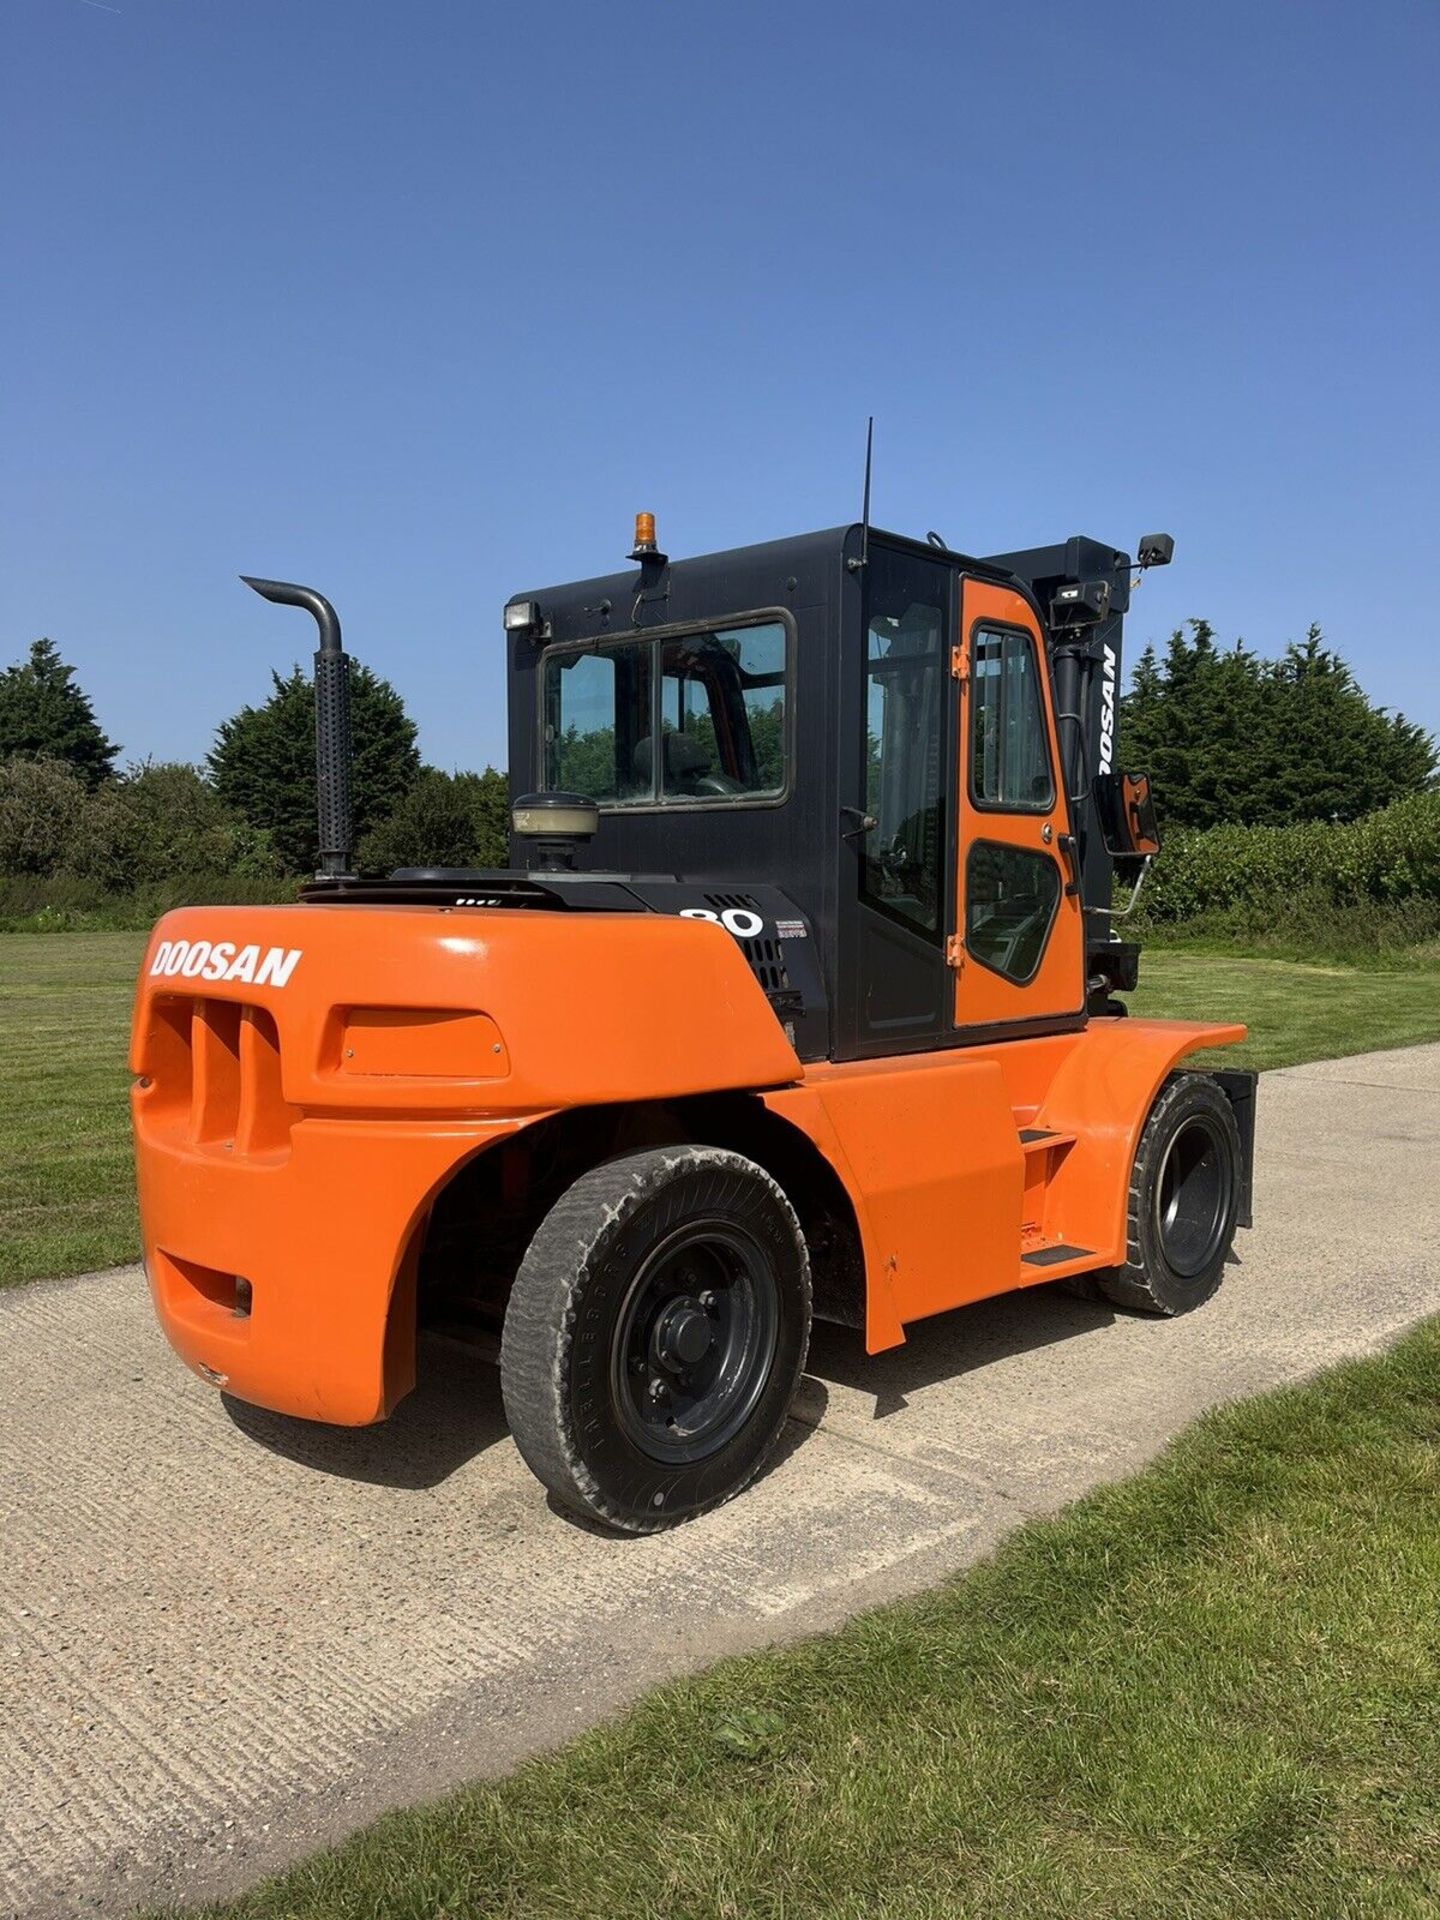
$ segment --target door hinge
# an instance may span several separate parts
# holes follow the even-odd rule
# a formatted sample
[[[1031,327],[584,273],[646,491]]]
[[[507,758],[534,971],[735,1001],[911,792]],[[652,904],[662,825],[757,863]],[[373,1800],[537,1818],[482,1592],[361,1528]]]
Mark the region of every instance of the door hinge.
[[[970,677],[968,648],[962,643],[952,646],[950,660],[950,669],[952,677],[964,684]]]
[[[948,937],[946,944],[945,955],[947,965],[957,971],[962,970],[965,963],[965,952],[963,940],[959,935]]]

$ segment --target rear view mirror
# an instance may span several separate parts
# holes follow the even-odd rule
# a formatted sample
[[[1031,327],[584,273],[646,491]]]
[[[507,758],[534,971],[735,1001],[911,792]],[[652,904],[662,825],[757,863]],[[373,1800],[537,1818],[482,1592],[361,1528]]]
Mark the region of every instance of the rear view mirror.
[[[1160,843],[1149,776],[1144,773],[1109,773],[1097,776],[1094,783],[1094,794],[1105,845],[1113,857],[1152,857],[1160,851]]]

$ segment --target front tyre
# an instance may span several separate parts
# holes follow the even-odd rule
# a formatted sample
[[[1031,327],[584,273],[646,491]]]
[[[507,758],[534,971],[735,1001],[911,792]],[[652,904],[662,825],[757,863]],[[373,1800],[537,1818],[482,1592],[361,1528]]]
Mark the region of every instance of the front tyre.
[[[580,1176],[547,1214],[523,1258],[507,1307],[501,1346],[501,1382],[507,1418],[522,1457],[559,1502],[584,1515],[630,1534],[658,1531],[719,1504],[743,1489],[768,1457],[782,1429],[805,1361],[811,1318],[810,1264],[798,1221],[783,1191],[760,1167],[732,1151],[678,1145],[632,1154]]]
[[[1233,1109],[1221,1086],[1204,1074],[1176,1072],[1164,1082],[1147,1117],[1134,1160],[1128,1199],[1126,1264],[1095,1274],[1103,1293],[1116,1304],[1168,1317],[1187,1311],[1209,1299],[1217,1289],[1234,1236],[1241,1188],[1242,1147]]]

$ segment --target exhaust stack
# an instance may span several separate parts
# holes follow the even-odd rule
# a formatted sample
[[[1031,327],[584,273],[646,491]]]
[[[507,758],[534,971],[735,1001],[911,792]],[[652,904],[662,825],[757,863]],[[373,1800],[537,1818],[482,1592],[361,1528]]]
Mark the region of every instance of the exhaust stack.
[[[342,649],[340,621],[332,605],[317,591],[303,586],[240,575],[243,582],[271,603],[299,607],[312,615],[318,628],[319,646],[314,658],[316,761],[320,878],[349,876],[352,834],[349,656]]]

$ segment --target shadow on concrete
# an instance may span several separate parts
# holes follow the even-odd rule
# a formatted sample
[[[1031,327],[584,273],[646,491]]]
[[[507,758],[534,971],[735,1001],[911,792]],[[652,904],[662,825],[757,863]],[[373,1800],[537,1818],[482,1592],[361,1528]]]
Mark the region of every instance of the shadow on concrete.
[[[909,1394],[1003,1360],[1093,1332],[1113,1322],[1118,1315],[1107,1303],[1076,1299],[1052,1284],[1009,1293],[911,1324],[905,1346],[867,1356],[860,1331],[821,1322],[814,1327],[807,1367],[808,1374],[874,1397],[874,1419],[879,1420],[904,1409]],[[811,1419],[806,1389],[802,1389],[801,1418]]]
[[[232,1422],[248,1439],[312,1471],[380,1486],[417,1490],[434,1487],[508,1434],[497,1366],[455,1342],[421,1334],[416,1387],[387,1420],[368,1427],[350,1428],[318,1423],[271,1412],[222,1393],[221,1401]],[[807,1441],[816,1422],[806,1411],[803,1422],[789,1419],[760,1479]],[[822,1383],[806,1379],[809,1401],[823,1413],[826,1397]],[[552,1502],[558,1515],[584,1529],[590,1524]]]
[[[421,1335],[417,1387],[386,1421],[364,1428],[333,1427],[277,1414],[222,1395],[228,1416],[247,1437],[280,1456],[317,1472],[377,1485],[418,1490],[435,1486],[508,1434],[496,1365],[453,1342]],[[1014,1356],[1097,1330],[1117,1318],[1109,1305],[1075,1299],[1053,1286],[1042,1286],[993,1298],[911,1325],[905,1346],[869,1357],[860,1331],[817,1321],[813,1331],[807,1366],[794,1411],[761,1478],[803,1445],[825,1416],[828,1381],[873,1397],[876,1421],[905,1409],[908,1394]],[[555,1511],[582,1528],[589,1524],[557,1506]]]
[[[437,1486],[481,1452],[505,1438],[508,1432],[503,1408],[498,1367],[453,1342],[422,1336],[419,1345],[416,1387],[387,1420],[368,1427],[352,1428],[327,1425],[273,1413],[222,1394],[225,1410],[243,1434],[274,1453],[317,1472],[381,1486],[418,1490]]]

